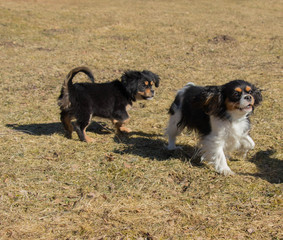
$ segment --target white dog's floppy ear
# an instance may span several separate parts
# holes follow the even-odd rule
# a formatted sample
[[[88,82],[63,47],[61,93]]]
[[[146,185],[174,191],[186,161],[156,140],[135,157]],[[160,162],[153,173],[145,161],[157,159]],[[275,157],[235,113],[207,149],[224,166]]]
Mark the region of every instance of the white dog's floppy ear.
[[[219,87],[211,86],[207,86],[209,87],[204,87],[203,91],[202,91],[194,98],[193,103],[199,107],[203,108],[203,109],[207,114],[211,115],[218,114],[221,110],[222,109],[221,107],[223,103],[223,98],[221,93],[221,89]]]
[[[252,91],[253,89],[252,93],[251,93],[255,100],[255,104],[254,104],[255,106],[259,105],[262,100],[262,97],[261,90],[257,88],[253,85],[252,86]]]
[[[155,87],[159,87],[160,77],[156,74],[152,72],[147,70],[143,70],[142,73],[152,80],[154,82],[155,86]]]

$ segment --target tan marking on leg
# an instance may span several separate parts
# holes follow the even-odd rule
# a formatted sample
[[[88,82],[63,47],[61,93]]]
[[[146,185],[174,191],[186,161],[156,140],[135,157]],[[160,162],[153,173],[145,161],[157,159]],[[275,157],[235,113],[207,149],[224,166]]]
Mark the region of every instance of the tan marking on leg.
[[[65,130],[65,137],[70,138],[72,138],[73,126],[71,122],[71,117],[69,115],[65,115],[63,119],[62,120]]]
[[[133,131],[129,128],[122,126],[119,128],[120,132],[124,132],[129,133]]]
[[[86,127],[83,131],[83,134],[86,142],[89,143],[94,142],[94,139],[86,135]]]
[[[81,130],[80,126],[78,126],[76,122],[75,127],[75,129],[77,133],[80,140],[89,143],[94,141],[95,140],[91,138],[86,135],[86,130],[90,123],[92,118],[92,115],[90,115],[88,123],[86,127],[82,130]]]
[[[112,121],[114,125],[118,132],[123,132],[130,133],[132,130],[131,129],[124,126],[129,120],[129,119],[126,120],[122,122],[114,119]]]

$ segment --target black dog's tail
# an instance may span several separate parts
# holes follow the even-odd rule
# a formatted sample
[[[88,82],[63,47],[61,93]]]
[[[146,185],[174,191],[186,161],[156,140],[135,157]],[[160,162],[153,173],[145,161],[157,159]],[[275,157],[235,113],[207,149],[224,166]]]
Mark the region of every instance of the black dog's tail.
[[[88,76],[92,83],[94,83],[94,77],[90,69],[86,67],[78,67],[73,69],[68,73],[68,74],[65,80],[64,81],[61,91],[61,93],[58,99],[58,105],[60,106],[61,110],[67,109],[70,105],[71,104],[70,101],[69,96],[70,92],[73,88],[73,84],[72,80],[77,73],[82,72],[86,74]]]
[[[78,67],[73,69],[68,73],[68,74],[64,82],[64,86],[70,88],[71,88],[73,84],[72,81],[72,80],[77,73],[82,72],[86,74],[88,76],[92,83],[94,83],[94,77],[90,69],[86,67]]]

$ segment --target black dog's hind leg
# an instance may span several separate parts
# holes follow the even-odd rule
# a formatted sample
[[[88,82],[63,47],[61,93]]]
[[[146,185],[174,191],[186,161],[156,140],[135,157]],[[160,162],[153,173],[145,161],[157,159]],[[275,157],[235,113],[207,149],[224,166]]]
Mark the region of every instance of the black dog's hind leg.
[[[73,127],[71,121],[71,117],[68,112],[64,111],[63,111],[60,113],[61,117],[62,118],[60,118],[64,128],[65,132],[65,137],[69,138],[70,140],[72,137]]]
[[[91,121],[92,115],[90,114],[83,114],[78,117],[76,122],[75,125],[75,129],[77,133],[80,140],[89,143],[94,141],[95,140],[91,138],[86,135],[86,129],[89,125]]]

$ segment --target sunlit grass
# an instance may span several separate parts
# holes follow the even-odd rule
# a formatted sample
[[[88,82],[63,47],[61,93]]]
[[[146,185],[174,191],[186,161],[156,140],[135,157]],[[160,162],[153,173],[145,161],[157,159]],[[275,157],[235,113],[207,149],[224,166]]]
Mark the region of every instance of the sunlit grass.
[[[1,11],[0,20],[1,99],[0,128],[0,237],[6,239],[282,239],[282,208],[282,107],[282,5],[277,1],[152,1],[94,1],[86,0],[8,1],[0,0]],[[184,150],[169,153],[165,148],[167,141],[164,134],[168,119],[167,111],[177,91],[188,82],[204,85],[218,85],[237,78],[248,80],[262,89],[264,101],[252,117],[252,136],[256,144],[255,149],[249,152],[247,160],[238,159],[236,154],[228,164],[237,175],[227,178],[216,173],[211,166],[196,163],[189,158],[197,142],[197,135],[184,132],[176,141]],[[130,69],[142,70],[147,69],[160,74],[161,82],[154,100],[145,102],[135,102],[130,112],[131,119],[128,125],[134,132],[128,136],[116,136],[109,120],[96,119],[102,127],[101,132],[96,124],[89,127],[89,135],[96,139],[94,144],[81,143],[74,132],[72,140],[64,138],[57,104],[57,100],[63,80],[70,69],[84,64],[92,69],[97,82],[105,82],[119,78],[124,71]],[[88,81],[83,75],[79,75],[74,81]]]

